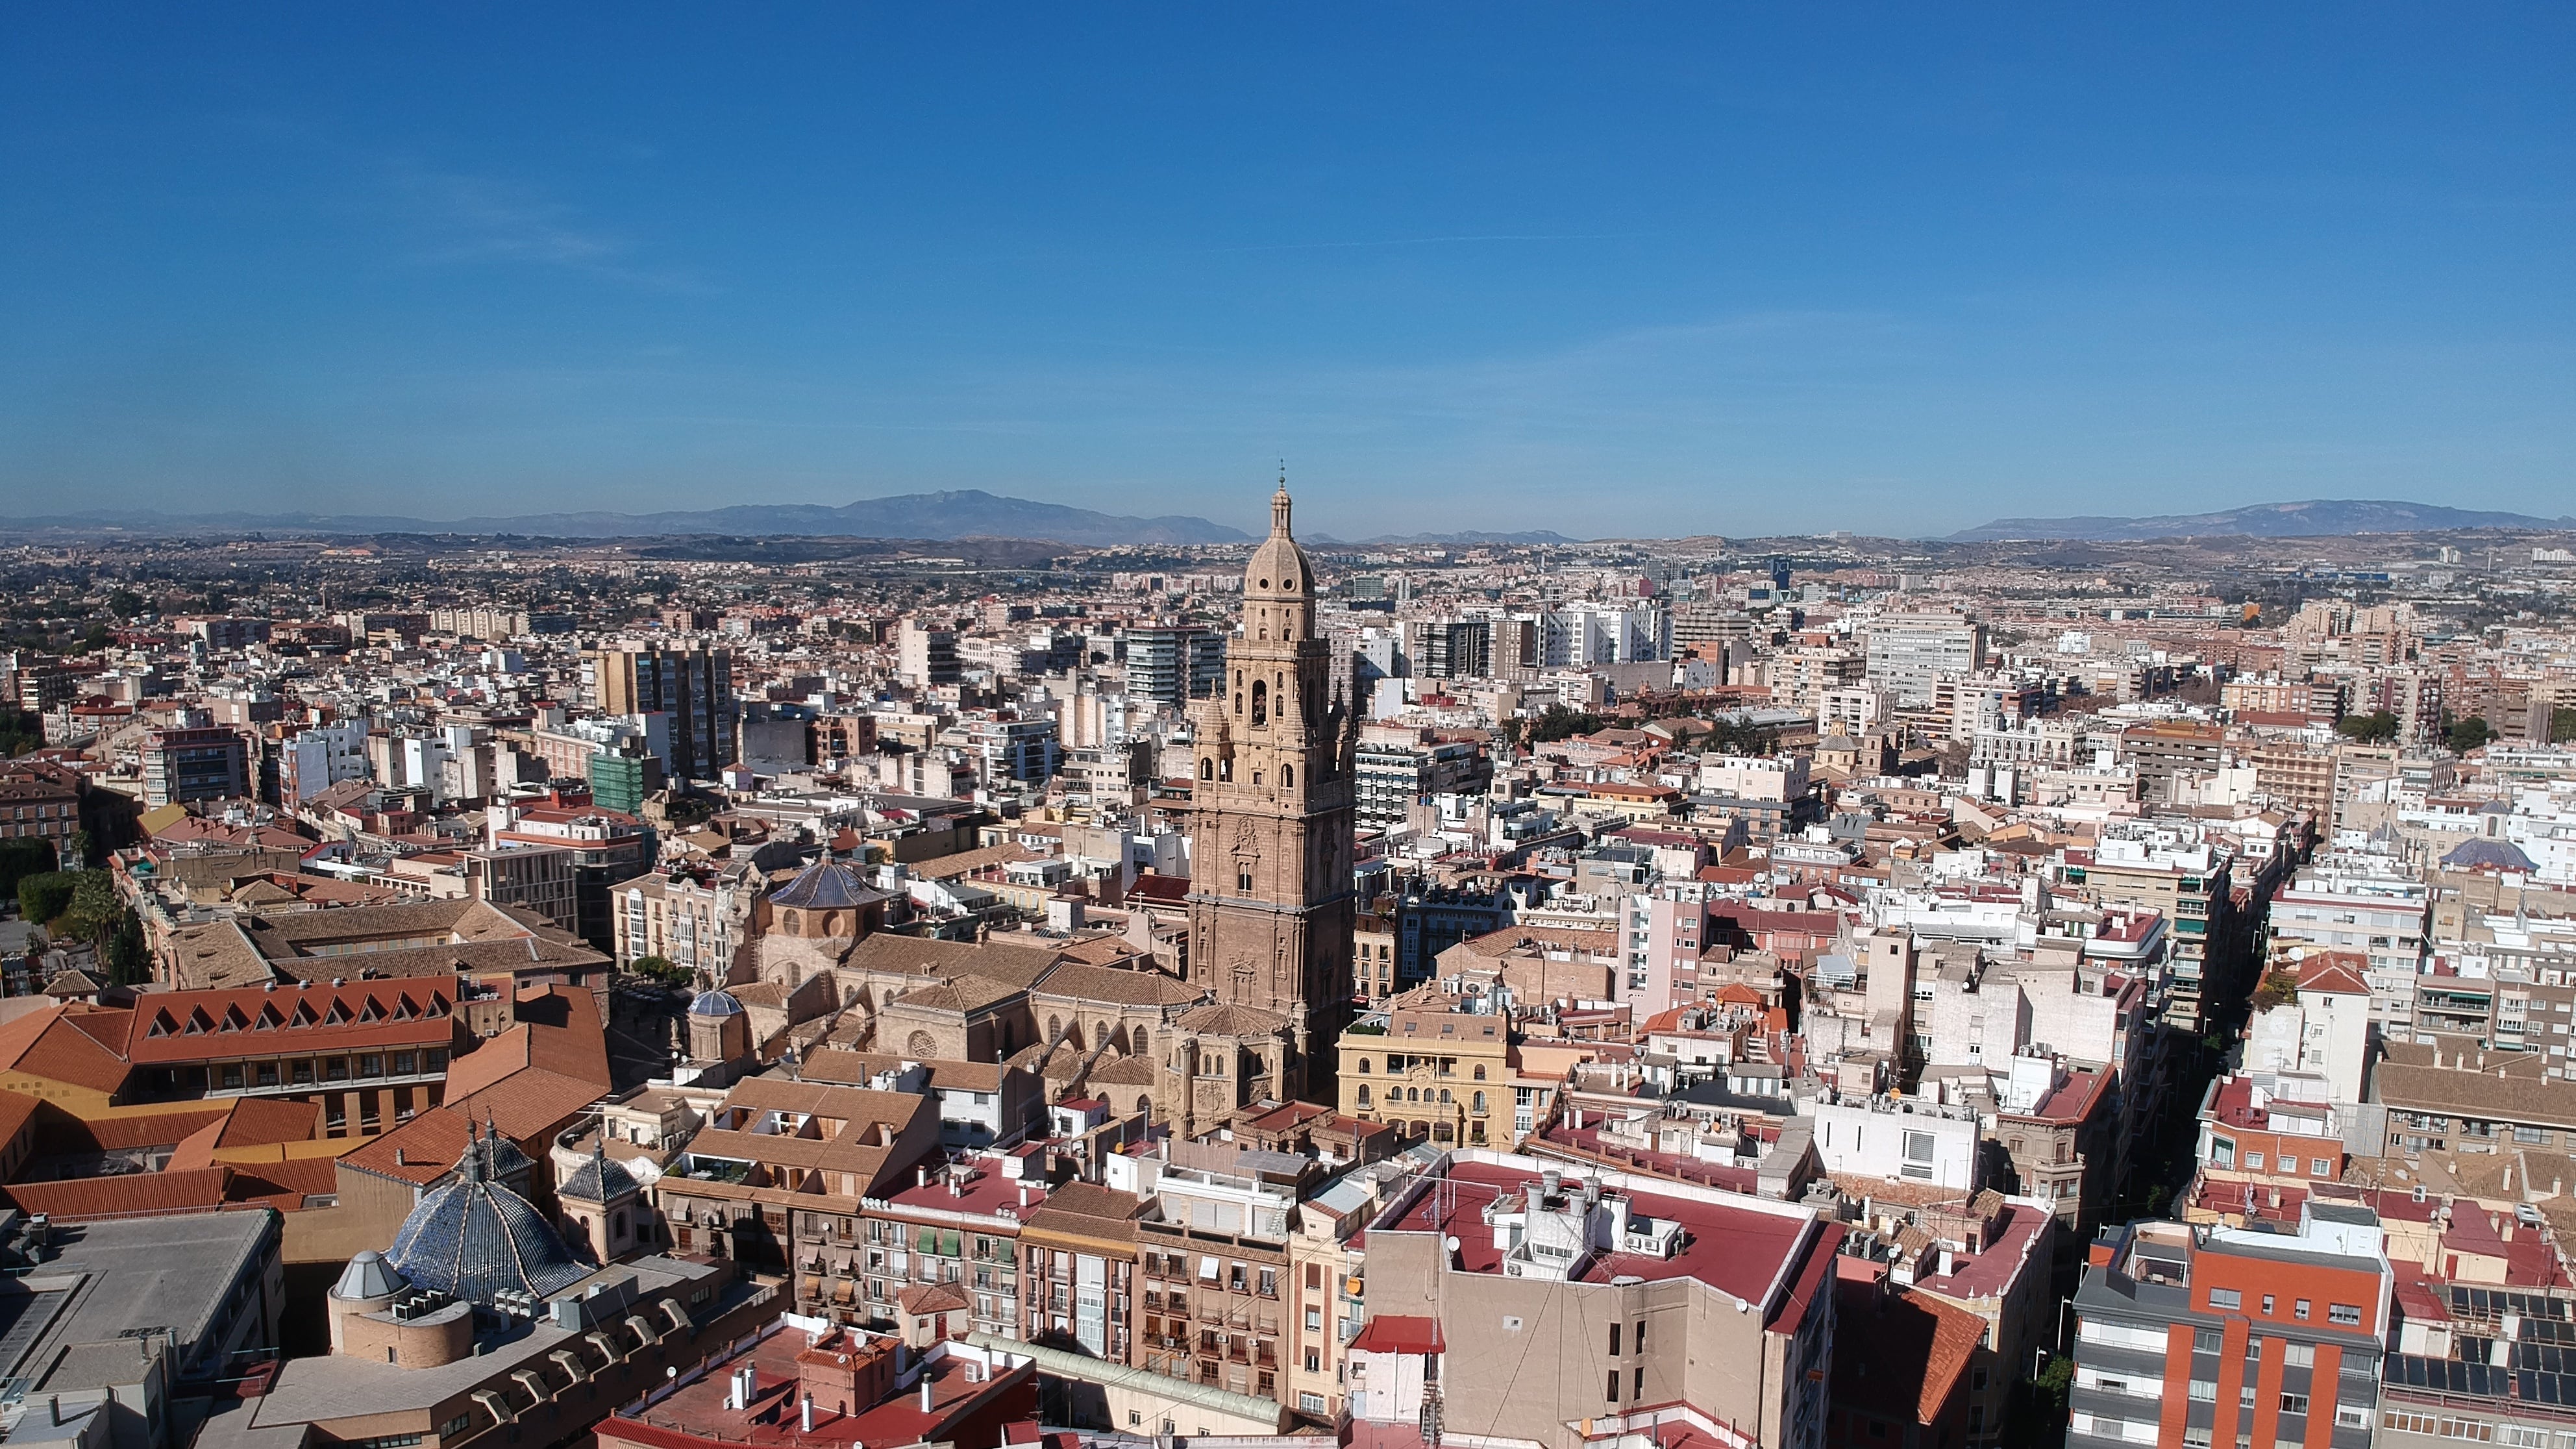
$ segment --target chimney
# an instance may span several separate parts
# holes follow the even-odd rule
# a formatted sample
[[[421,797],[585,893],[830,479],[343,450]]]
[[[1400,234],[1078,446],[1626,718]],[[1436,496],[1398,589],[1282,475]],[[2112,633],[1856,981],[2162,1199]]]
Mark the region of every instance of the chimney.
[[[1018,1186],[1019,1207],[1025,1209],[1029,1204],[1029,1188],[1026,1180],[1021,1180]]]
[[[799,1425],[801,1432],[811,1433],[813,1429],[814,1411],[814,1401],[811,1393],[802,1395],[800,1404]]]
[[[931,1377],[925,1364],[920,1381],[920,1394],[919,1405],[920,1411],[926,1414],[932,1411],[933,1386]]]

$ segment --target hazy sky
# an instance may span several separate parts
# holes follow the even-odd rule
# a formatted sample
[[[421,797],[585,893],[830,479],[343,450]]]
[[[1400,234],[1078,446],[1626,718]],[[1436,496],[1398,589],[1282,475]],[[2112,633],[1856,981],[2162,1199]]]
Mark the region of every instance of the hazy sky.
[[[2309,496],[2380,496],[2559,515],[2576,510],[2570,236],[2576,236],[2576,7],[1912,6],[1449,6],[20,6],[0,47],[0,494],[17,515],[91,507],[383,509],[426,515],[809,501],[968,486],[1122,512],[1190,512],[1257,527],[1276,458],[1286,456],[1307,524],[1346,536],[1450,526],[1570,532],[1944,531],[2007,514],[2179,512]]]

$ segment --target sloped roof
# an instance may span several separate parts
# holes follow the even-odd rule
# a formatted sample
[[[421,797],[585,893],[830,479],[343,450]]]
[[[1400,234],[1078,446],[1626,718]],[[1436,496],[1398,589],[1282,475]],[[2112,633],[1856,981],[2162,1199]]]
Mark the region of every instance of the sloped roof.
[[[1867,1277],[1844,1277],[1835,1282],[1835,1335],[1830,1397],[1839,1405],[1881,1420],[1927,1426],[1933,1425],[1962,1378],[1985,1329],[1984,1319],[1930,1295],[1901,1287],[1885,1294]]]
[[[2305,958],[2299,965],[2298,986],[2299,990],[2365,996],[2370,995],[2370,989],[2362,973],[2368,959],[2356,953],[2324,952]]]
[[[887,1004],[889,1009],[899,1007],[970,1014],[988,1009],[1020,995],[1023,987],[968,974],[948,981],[907,991]]]
[[[0,1026],[0,1070],[111,1094],[123,1087],[130,1068],[121,1053],[103,1044],[94,1031],[82,1029],[78,1018],[111,1012],[67,1004],[33,1012]],[[113,1009],[112,1014],[130,1023],[131,1012]]]
[[[140,999],[131,1017],[140,1024],[127,1045],[132,1061],[146,1065],[217,1058],[331,1052],[442,1044],[453,1035],[452,1012],[459,988],[453,980],[415,978],[349,981],[339,986],[305,983],[287,989],[245,988],[152,993]]]
[[[1036,996],[1126,1006],[1157,1006],[1186,1004],[1198,1000],[1203,991],[1160,972],[1068,963],[1047,974],[1042,984],[1032,993]]]

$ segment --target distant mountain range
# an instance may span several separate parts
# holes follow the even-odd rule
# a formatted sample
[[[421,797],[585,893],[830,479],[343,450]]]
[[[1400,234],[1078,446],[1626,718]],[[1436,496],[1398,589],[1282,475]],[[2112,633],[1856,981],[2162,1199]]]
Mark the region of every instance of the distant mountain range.
[[[2547,519],[2514,513],[2468,510],[2409,502],[2374,500],[2311,500],[2255,505],[2213,513],[2132,517],[2086,516],[2056,518],[2007,518],[1948,536],[1948,542],[2059,541],[2137,541],[2188,536],[2311,537],[2484,528],[2576,528],[2576,519]]]
[[[1249,540],[1244,531],[1194,516],[1127,517],[968,489],[864,499],[838,507],[815,505],[739,505],[709,510],[632,514],[600,511],[428,520],[403,516],[233,513],[177,516],[102,511],[20,520],[11,531],[56,530],[89,533],[110,529],[165,535],[237,534],[251,532],[355,534],[510,534],[554,537],[601,538],[685,535],[816,536],[942,541],[981,537],[1039,540],[1082,546],[1222,544]]]
[[[1084,547],[1223,544],[1250,541],[1252,534],[1196,516],[1124,516],[970,490],[889,496],[842,505],[738,505],[710,510],[635,514],[595,511],[429,520],[406,516],[246,512],[175,515],[103,510],[0,522],[0,531],[93,534],[107,532],[196,537],[258,533],[358,535],[403,534],[518,535],[561,538],[629,538],[710,535],[766,537],[831,537],[931,541],[994,538],[1046,541]],[[1318,534],[1308,541],[1321,545],[1489,544],[1554,545],[1578,542],[1550,530],[1504,533],[1464,530],[1453,533],[1392,535],[1345,541]]]

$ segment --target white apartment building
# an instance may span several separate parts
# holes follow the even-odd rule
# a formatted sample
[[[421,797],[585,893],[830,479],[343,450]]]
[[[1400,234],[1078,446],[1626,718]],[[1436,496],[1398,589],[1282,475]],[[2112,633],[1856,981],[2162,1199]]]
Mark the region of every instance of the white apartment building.
[[[2270,952],[2276,962],[2292,962],[2321,951],[2355,952],[2368,960],[2363,974],[2371,995],[2371,1017],[2390,1038],[2406,1039],[2412,1036],[2414,991],[2423,963],[2430,908],[2429,888],[2413,871],[2395,859],[2338,852],[2306,867],[2274,898],[2269,916]]]

